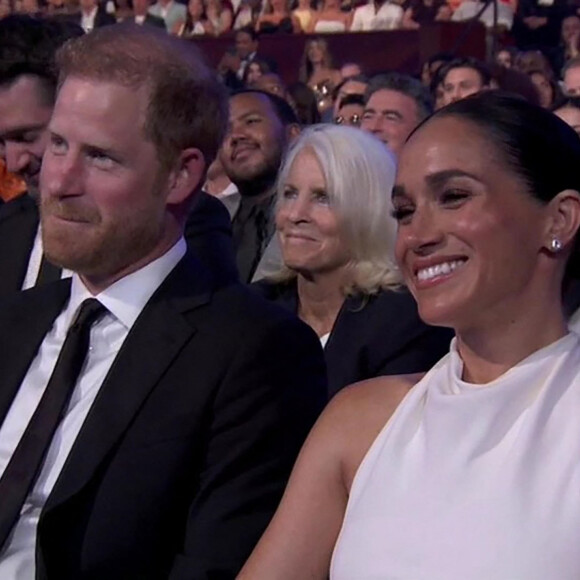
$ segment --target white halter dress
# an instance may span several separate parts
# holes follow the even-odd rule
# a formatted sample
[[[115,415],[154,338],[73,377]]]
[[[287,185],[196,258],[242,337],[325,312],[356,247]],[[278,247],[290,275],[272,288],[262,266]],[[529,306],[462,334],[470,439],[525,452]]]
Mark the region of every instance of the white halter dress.
[[[572,333],[536,352],[488,385],[472,385],[461,380],[462,363],[453,340],[451,351],[408,394],[370,448],[355,477],[343,525],[334,551],[331,569],[331,580],[580,580],[580,337]]]

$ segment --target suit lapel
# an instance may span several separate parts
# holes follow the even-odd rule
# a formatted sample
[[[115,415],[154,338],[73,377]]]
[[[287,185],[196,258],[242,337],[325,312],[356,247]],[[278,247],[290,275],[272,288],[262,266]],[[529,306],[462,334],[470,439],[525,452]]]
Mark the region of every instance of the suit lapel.
[[[210,284],[202,268],[198,265],[193,266],[190,258],[186,257],[170,275],[146,306],[128,335],[103,384],[68,458],[60,477],[46,505],[47,510],[64,501],[79,491],[90,479],[100,464],[126,431],[150,392],[157,384],[167,369],[197,331],[184,314],[208,302],[211,294]]]
[[[45,336],[62,310],[70,294],[70,280],[66,280],[40,288],[36,288],[15,296],[19,299],[14,303],[10,303],[10,311],[0,319],[0,358],[1,362],[0,383],[0,424],[2,423],[23,379]]]
[[[8,296],[16,291],[20,291],[26,273],[32,248],[38,225],[38,211],[35,202],[27,194],[6,204],[2,209],[0,220],[0,296]]]

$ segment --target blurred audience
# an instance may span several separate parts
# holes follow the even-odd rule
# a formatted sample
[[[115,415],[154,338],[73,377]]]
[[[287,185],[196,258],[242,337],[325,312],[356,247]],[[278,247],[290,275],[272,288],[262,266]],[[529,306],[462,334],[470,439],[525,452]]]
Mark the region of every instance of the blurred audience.
[[[312,0],[296,0],[295,8],[292,11],[292,15],[296,17],[299,20],[302,31],[309,31],[311,22],[316,15],[315,4]]]
[[[177,2],[174,0],[158,0],[149,8],[149,12],[153,15],[162,18],[165,23],[166,29],[169,33],[176,27],[177,23],[185,21],[187,14],[187,9],[185,5]]]
[[[495,62],[502,67],[510,69],[514,66],[517,54],[517,50],[513,47],[502,47],[496,54],[495,58]]]
[[[326,120],[331,121],[337,117],[343,99],[349,95],[360,95],[364,97],[368,85],[369,79],[364,75],[357,75],[346,79],[339,84],[335,89],[333,93],[333,98],[332,115],[328,116],[330,112],[329,110],[324,114],[329,118]]]
[[[294,108],[301,126],[306,126],[316,124],[320,122],[320,115],[317,104],[317,99],[313,90],[307,85],[301,82],[297,82],[289,86],[287,91],[288,95],[288,99],[290,103]]]
[[[123,22],[124,21],[134,22],[136,24],[141,25],[145,24],[155,26],[159,28],[165,29],[165,23],[163,19],[148,12],[149,6],[149,0],[132,0],[132,10],[130,6],[128,6],[126,11],[121,11],[117,10],[116,14],[117,22],[121,17]],[[197,0],[190,0],[190,4],[195,1]]]
[[[439,71],[440,80],[442,89],[441,105],[444,106],[448,104],[462,99],[470,95],[477,93],[490,87],[491,75],[487,66],[482,62],[476,59],[469,57],[455,59],[444,65]]]
[[[204,5],[204,0],[188,0],[186,19],[178,21],[172,31],[176,35],[182,38],[190,38],[198,35],[215,34],[214,26],[207,17]]]
[[[322,5],[320,11],[314,14],[314,16],[307,31],[317,33],[336,33],[345,32],[350,29],[352,22],[352,14],[341,10],[341,4],[340,0],[322,0]]]
[[[429,24],[438,21],[450,20],[452,13],[447,0],[407,0],[404,4],[404,13],[402,23],[402,28],[413,29],[417,29],[424,24]]]
[[[552,109],[554,113],[576,131],[580,136],[580,97],[570,97],[560,101]]]
[[[551,109],[554,104],[558,99],[560,95],[560,91],[557,83],[546,75],[544,71],[538,70],[528,72],[530,78],[536,89],[539,97],[539,104],[544,108]]]
[[[355,9],[351,29],[353,31],[389,30],[396,29],[401,27],[404,13],[402,7],[388,0],[372,0],[372,1]]]
[[[563,87],[564,91],[567,96],[580,96],[580,57],[576,57],[567,62],[562,71]]]
[[[265,33],[269,34],[276,33],[298,33],[302,31],[299,19],[292,14],[288,6],[288,0],[265,0],[265,6],[264,11],[256,23],[256,30],[260,33]]]
[[[233,12],[230,6],[225,3],[224,0],[205,0],[205,8],[206,16],[213,28],[213,33],[217,36],[227,33],[231,30],[233,23]]]

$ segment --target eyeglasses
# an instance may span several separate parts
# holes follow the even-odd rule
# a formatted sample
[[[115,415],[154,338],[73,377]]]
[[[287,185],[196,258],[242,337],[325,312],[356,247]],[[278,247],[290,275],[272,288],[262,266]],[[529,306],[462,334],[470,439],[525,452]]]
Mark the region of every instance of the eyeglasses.
[[[340,125],[355,126],[360,126],[362,118],[362,116],[358,114],[354,114],[349,117],[345,117],[340,115],[334,119],[334,124]]]

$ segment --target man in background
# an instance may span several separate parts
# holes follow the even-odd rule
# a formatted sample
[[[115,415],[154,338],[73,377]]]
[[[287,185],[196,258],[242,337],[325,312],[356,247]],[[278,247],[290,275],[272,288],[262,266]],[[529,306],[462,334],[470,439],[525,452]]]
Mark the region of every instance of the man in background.
[[[220,160],[228,177],[237,188],[240,195],[240,203],[232,222],[238,269],[242,281],[251,282],[259,268],[260,262],[275,230],[274,219],[275,184],[285,150],[291,141],[299,132],[298,120],[290,105],[283,99],[270,93],[254,90],[245,90],[230,96],[230,113],[229,128],[220,152]]]
[[[377,75],[370,80],[365,96],[365,106],[360,127],[373,134],[389,147],[394,154],[398,156],[407,138],[419,123],[432,113],[432,105],[430,95],[418,80],[400,73],[389,73]]]

